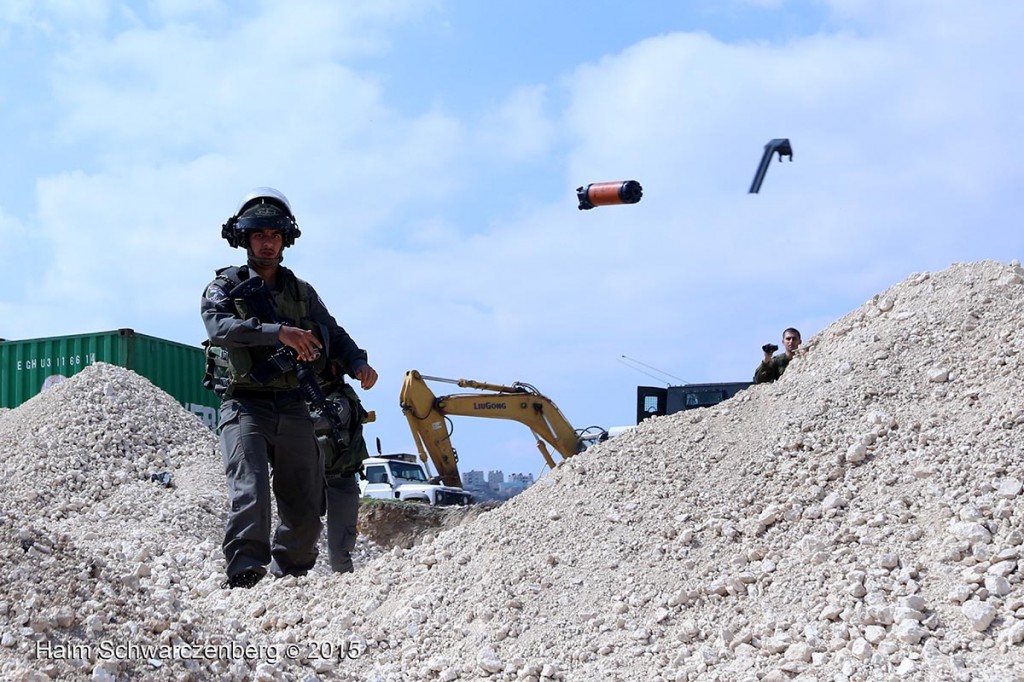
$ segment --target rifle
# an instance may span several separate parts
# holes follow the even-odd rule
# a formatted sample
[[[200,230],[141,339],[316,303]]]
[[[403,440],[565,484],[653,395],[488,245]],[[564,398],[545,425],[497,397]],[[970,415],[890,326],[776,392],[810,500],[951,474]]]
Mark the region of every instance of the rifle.
[[[336,404],[327,398],[320,385],[316,372],[307,361],[299,361],[293,348],[280,344],[267,360],[250,371],[250,378],[257,383],[265,384],[281,375],[292,371],[296,372],[300,389],[305,399],[317,409],[327,420],[330,426],[331,436],[339,443],[348,442],[349,420],[343,419]],[[228,295],[232,301],[239,299],[244,301],[250,313],[264,322],[295,326],[294,322],[279,315],[274,305],[270,291],[263,280],[256,276],[248,278],[233,288]]]

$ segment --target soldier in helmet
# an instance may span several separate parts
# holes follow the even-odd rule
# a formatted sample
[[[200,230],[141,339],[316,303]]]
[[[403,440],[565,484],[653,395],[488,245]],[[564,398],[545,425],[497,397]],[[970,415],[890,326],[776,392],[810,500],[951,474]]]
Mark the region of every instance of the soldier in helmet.
[[[321,373],[332,360],[366,390],[376,384],[377,372],[367,363],[367,355],[334,319],[312,286],[281,265],[283,251],[301,235],[287,198],[276,189],[263,187],[248,193],[221,231],[231,247],[245,247],[248,257],[245,265],[220,269],[202,296],[201,313],[207,332],[207,385],[221,395],[220,442],[231,505],[223,543],[228,587],[253,587],[269,570],[277,576],[305,574],[316,563],[324,489],[324,471],[311,417],[295,371],[267,371],[285,348],[295,362]],[[273,302],[261,309],[236,293],[245,284],[259,284]],[[279,519],[272,536],[271,492],[276,499]]]

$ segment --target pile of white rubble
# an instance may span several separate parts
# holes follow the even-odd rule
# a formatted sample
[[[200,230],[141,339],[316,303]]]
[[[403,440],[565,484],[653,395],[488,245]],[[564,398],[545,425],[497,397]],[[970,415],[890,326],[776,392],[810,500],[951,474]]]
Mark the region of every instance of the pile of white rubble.
[[[220,544],[226,502],[215,437],[164,393],[128,370],[98,363],[0,418],[0,678],[126,680],[660,680],[1024,680],[1024,591],[1020,566],[1024,545],[1024,273],[1019,264],[983,261],[910,276],[811,338],[780,381],[751,388],[717,406],[654,419],[573,458],[498,509],[417,545],[360,561],[356,573],[339,577],[320,568],[304,578],[266,579],[251,590],[224,590]]]

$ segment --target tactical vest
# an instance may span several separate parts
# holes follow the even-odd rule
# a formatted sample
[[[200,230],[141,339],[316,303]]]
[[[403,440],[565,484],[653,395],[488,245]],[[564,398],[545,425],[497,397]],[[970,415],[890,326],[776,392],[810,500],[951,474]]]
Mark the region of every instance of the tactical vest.
[[[294,371],[285,372],[263,384],[256,383],[249,376],[250,371],[268,361],[270,357],[280,346],[258,346],[225,348],[204,342],[207,358],[207,374],[203,384],[218,393],[222,398],[230,397],[236,390],[261,391],[274,391],[295,389],[299,386],[298,377]],[[324,329],[310,318],[312,290],[309,284],[295,276],[291,271],[281,267],[277,273],[282,286],[280,290],[272,290],[273,305],[279,319],[290,326],[294,326],[313,332],[324,346],[317,360],[310,363],[317,374],[326,368],[328,351],[327,342],[329,337]],[[249,277],[248,267],[231,266],[217,271],[215,282],[220,282],[225,290],[229,292]],[[254,316],[243,299],[234,299],[232,303],[238,317],[243,320]],[[260,320],[268,324],[272,320]]]

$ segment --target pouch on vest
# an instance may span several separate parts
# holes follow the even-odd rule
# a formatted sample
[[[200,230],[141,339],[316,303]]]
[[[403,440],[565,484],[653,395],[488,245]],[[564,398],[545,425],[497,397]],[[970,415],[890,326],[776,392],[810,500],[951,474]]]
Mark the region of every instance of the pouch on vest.
[[[228,350],[220,346],[216,346],[206,340],[201,343],[204,348],[205,364],[205,372],[202,382],[204,387],[215,392],[220,397],[224,397],[230,382],[228,355]]]
[[[368,415],[353,388],[345,383],[339,388],[327,398],[336,406],[344,427],[341,434],[334,436],[326,418],[318,413],[315,426],[318,439],[324,455],[326,477],[349,476],[362,470],[364,460],[370,456],[363,435],[363,424]]]

